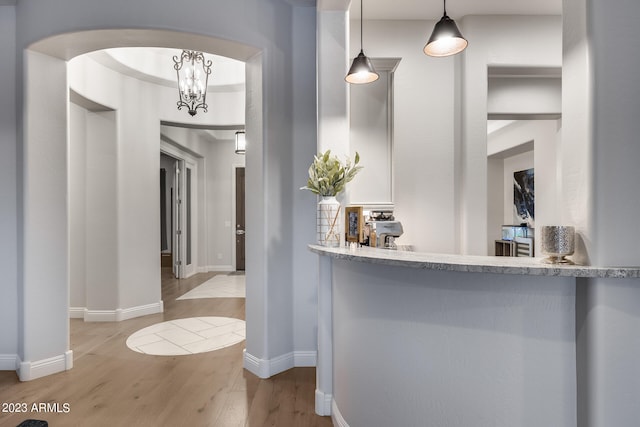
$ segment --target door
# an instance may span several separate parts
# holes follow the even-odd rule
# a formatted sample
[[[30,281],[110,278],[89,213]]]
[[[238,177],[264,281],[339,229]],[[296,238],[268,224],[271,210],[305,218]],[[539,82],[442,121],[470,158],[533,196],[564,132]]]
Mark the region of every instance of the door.
[[[184,249],[183,220],[184,216],[182,200],[184,192],[183,174],[184,168],[184,162],[180,160],[176,160],[175,165],[173,203],[173,222],[172,226],[173,230],[173,259],[174,261],[173,270],[175,278],[184,278],[183,247]]]
[[[235,220],[236,226],[235,230],[236,246],[236,271],[245,271],[245,187],[245,167],[238,167],[235,169],[236,187],[236,216]]]
[[[184,174],[183,212],[184,218],[183,226],[184,244],[184,252],[182,258],[184,266],[183,273],[185,278],[190,276],[196,273],[196,247],[197,237],[193,230],[196,223],[196,209],[197,205],[195,196],[196,192],[196,174],[195,165],[187,161],[185,165]]]

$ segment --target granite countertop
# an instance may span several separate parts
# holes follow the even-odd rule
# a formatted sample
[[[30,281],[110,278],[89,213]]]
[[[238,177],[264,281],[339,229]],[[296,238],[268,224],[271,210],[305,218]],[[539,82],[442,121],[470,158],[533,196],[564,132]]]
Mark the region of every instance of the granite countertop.
[[[640,267],[605,267],[570,265],[546,264],[542,263],[541,258],[483,256],[444,254],[426,253],[365,247],[355,248],[349,248],[345,247],[333,248],[315,245],[309,245],[309,249],[315,253],[333,258],[375,264],[413,268],[447,271],[525,275],[573,277],[616,278],[640,278]]]

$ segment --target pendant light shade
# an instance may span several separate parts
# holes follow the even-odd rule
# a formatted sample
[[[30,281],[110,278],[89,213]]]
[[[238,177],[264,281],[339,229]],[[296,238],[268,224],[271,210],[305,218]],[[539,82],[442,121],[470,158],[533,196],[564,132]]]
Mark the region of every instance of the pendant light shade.
[[[444,57],[456,54],[464,50],[468,44],[467,40],[463,37],[454,20],[447,16],[446,9],[446,0],[444,0],[444,12],[443,16],[435,26],[430,38],[429,39],[423,50],[426,55],[437,57]]]
[[[369,58],[365,56],[363,51],[361,50],[357,57],[353,61],[345,80],[349,83],[358,84],[368,83],[376,81],[379,77],[378,73],[375,70]]]
[[[361,49],[359,54],[353,61],[351,66],[345,79],[348,83],[357,84],[369,83],[378,80],[379,75],[375,70],[369,58],[364,54],[363,49],[362,35],[363,33],[363,19],[362,0],[361,0],[360,33]]]

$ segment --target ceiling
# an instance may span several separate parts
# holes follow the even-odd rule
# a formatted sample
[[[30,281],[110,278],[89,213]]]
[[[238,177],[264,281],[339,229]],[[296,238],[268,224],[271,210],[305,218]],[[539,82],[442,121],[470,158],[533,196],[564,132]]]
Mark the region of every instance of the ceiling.
[[[525,15],[560,15],[562,11],[562,0],[539,0],[535,1],[527,0],[450,0],[447,9],[448,15],[455,19],[467,15],[496,15],[516,14]],[[367,0],[363,1],[365,10],[365,19],[436,19],[442,15],[442,3],[438,0]],[[360,2],[352,0],[351,5],[352,18],[360,18]],[[317,2],[311,0],[289,0],[291,4],[312,5]],[[9,5],[16,4],[16,0],[0,0],[0,5]]]
[[[447,14],[455,19],[468,15],[562,15],[562,0],[448,0],[447,5]],[[443,8],[443,2],[439,0],[362,0],[364,9],[364,19],[420,20],[425,19],[438,19],[442,16]],[[351,18],[360,18],[360,1],[352,0],[350,11]]]
[[[174,66],[174,58],[179,58],[182,51],[178,49],[143,47],[130,47],[126,48],[113,48],[92,52],[87,55],[104,66],[126,75],[142,80],[169,87],[175,87],[177,78]],[[244,62],[221,56],[205,53],[205,58],[212,61],[212,73],[209,77],[207,90],[214,92],[236,92],[245,90],[245,66]]]

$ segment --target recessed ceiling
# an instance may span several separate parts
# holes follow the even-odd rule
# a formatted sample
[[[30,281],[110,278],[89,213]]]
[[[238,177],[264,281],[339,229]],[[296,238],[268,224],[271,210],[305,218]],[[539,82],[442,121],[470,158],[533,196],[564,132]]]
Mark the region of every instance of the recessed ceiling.
[[[122,74],[169,87],[175,87],[177,79],[173,58],[175,56],[179,57],[182,51],[177,49],[128,47],[101,50],[87,54],[94,60],[107,67]],[[209,91],[243,91],[245,87],[245,66],[243,62],[225,57],[205,53],[205,58],[212,61],[212,72],[209,78],[208,85]]]

